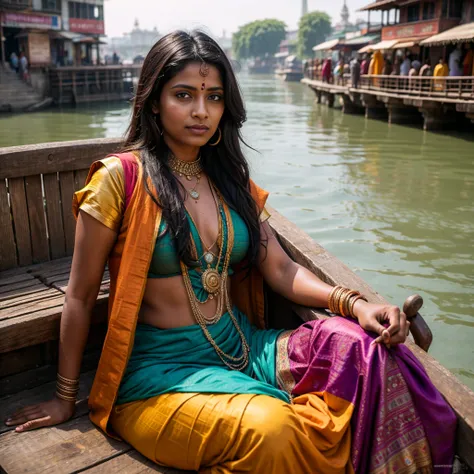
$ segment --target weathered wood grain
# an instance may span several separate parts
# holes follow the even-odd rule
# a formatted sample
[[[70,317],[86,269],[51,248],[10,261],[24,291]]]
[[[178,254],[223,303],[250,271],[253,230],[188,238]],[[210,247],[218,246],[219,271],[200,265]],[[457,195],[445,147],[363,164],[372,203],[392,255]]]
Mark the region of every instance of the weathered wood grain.
[[[66,252],[68,256],[73,254],[76,223],[72,211],[72,202],[74,191],[74,171],[66,171],[59,174],[61,197],[61,201],[63,221],[65,236]]]
[[[185,471],[167,467],[159,466],[146,458],[136,451],[132,450],[84,471],[82,471],[88,474],[142,474],[154,473],[165,474],[178,474],[193,473],[196,471]]]
[[[18,262],[20,266],[27,265],[33,263],[31,242],[31,236],[28,210],[25,187],[24,178],[20,177],[21,178],[9,179],[9,187],[12,211],[15,229],[15,234],[18,256]]]
[[[26,287],[26,285],[35,281],[35,277],[29,273],[23,268],[19,268],[12,272],[4,272],[0,273],[0,288],[7,287],[11,285],[23,283]]]
[[[5,180],[0,179],[0,242],[1,240],[0,249],[0,271],[17,266],[16,245],[14,237],[12,216],[9,204],[6,184]]]
[[[46,213],[49,237],[49,243],[51,259],[61,258],[66,256],[66,249],[62,215],[58,177],[57,173],[51,173],[43,176],[46,206]]]
[[[29,316],[35,319],[35,313],[39,313],[43,310],[47,310],[58,307],[62,307],[64,303],[64,294],[54,288],[49,290],[49,291],[44,298],[40,297],[32,300],[26,301],[19,305],[8,306],[0,311],[0,323],[23,316]]]
[[[108,154],[116,152],[120,147],[122,140],[115,138],[111,139],[99,139],[59,142],[0,148],[0,179],[7,178],[13,178],[58,172],[72,171],[89,167],[92,162],[103,158]]]
[[[49,260],[49,248],[47,236],[44,207],[41,181],[41,177],[39,175],[35,176],[30,176],[25,178],[25,184],[28,207],[28,211],[30,226],[33,263],[37,263],[47,261]]]
[[[4,300],[16,295],[24,295],[38,291],[44,288],[44,284],[37,280],[31,280],[29,281],[24,281],[8,285],[4,285],[0,286],[0,301]]]
[[[95,427],[90,421],[87,414],[56,426],[25,432],[20,434],[10,431],[0,436],[0,465],[8,474],[31,473],[40,473],[44,472],[62,474],[75,472],[112,458],[131,449],[127,444],[108,437]]]
[[[39,344],[46,341],[59,339],[59,326],[62,309],[64,302],[64,294],[60,297],[49,301],[52,307],[46,307],[33,313],[27,311],[21,315],[6,319],[0,320],[0,353],[7,352],[32,345]],[[100,293],[92,313],[92,323],[95,324],[107,320],[107,311],[108,295],[101,295]]]
[[[54,297],[60,296],[60,292],[54,288],[49,288],[43,285],[40,289],[34,292],[25,293],[21,294],[16,293],[9,298],[1,299],[0,297],[0,319],[3,319],[3,316],[8,314],[7,310],[15,307],[22,306],[28,303],[34,302],[38,302],[44,300],[48,300]]]
[[[75,191],[78,191],[82,189],[85,185],[86,179],[88,175],[89,170],[87,169],[84,169],[80,170],[76,170],[74,173],[74,183]]]

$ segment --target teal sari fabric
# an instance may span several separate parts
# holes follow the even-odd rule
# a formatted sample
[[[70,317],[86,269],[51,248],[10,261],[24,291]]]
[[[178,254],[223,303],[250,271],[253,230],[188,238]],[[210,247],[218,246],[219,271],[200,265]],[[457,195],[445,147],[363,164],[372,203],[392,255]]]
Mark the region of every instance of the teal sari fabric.
[[[245,370],[241,372],[231,370],[223,364],[216,352],[204,335],[199,325],[194,325],[169,329],[161,329],[145,324],[137,324],[133,350],[119,390],[117,404],[153,397],[164,393],[175,392],[257,394],[268,395],[289,402],[289,397],[287,393],[277,388],[276,373],[276,342],[281,330],[258,330],[250,324],[246,316],[234,307],[234,314],[250,346],[249,363]],[[236,357],[241,355],[241,340],[227,312],[217,323],[208,326],[211,335],[220,348],[228,354]]]

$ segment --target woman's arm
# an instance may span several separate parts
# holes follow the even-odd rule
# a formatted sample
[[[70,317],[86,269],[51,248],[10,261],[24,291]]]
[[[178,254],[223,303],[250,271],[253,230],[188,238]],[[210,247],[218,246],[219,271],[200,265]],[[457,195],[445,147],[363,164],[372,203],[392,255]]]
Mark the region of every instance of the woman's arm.
[[[258,267],[266,282],[275,292],[296,303],[306,306],[327,308],[329,296],[333,287],[323,282],[314,274],[292,260],[281,247],[267,221],[261,224],[262,243],[260,247]],[[380,335],[375,341],[384,343],[388,346],[404,342],[408,333],[409,325],[405,315],[396,306],[390,305],[370,304],[360,299],[354,303],[353,311],[362,328]]]
[[[59,354],[59,366],[58,371],[61,376],[74,380],[79,378],[80,368],[84,349],[87,339],[90,325],[92,310],[95,304],[102,278],[106,261],[116,239],[116,233],[85,212],[80,210],[77,222],[74,252],[69,282],[65,298],[60,327]],[[50,401],[21,409],[11,416],[5,423],[10,426],[17,425],[16,431],[24,431],[44,426],[54,425],[65,421],[73,415],[75,403],[55,397]]]

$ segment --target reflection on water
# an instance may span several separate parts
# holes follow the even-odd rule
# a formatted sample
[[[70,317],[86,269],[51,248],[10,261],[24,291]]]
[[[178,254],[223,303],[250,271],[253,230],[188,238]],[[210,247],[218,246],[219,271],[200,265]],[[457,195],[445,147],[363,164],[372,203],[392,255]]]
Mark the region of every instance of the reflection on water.
[[[269,203],[304,229],[317,241],[344,262],[391,302],[401,305],[408,295],[417,292],[424,296],[425,304],[422,312],[435,336],[431,353],[474,389],[474,302],[473,279],[474,143],[468,135],[455,136],[436,134],[348,115],[314,103],[314,94],[298,83],[288,84],[268,76],[253,77],[242,75],[240,79],[248,111],[248,121],[243,129],[245,138],[259,153],[248,150],[255,180],[272,192]],[[104,106],[95,106],[0,118],[0,146],[60,140],[119,136],[127,126],[130,111],[126,103]]]

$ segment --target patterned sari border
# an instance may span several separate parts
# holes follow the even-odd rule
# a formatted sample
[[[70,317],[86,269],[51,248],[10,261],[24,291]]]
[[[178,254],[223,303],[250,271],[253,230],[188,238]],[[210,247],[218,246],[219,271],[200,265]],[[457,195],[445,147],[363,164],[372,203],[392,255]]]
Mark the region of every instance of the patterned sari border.
[[[278,337],[277,342],[276,365],[276,377],[279,388],[287,392],[291,397],[295,383],[295,379],[291,373],[289,356],[288,353],[288,347],[289,339],[293,331],[292,330],[288,330],[281,333]]]

